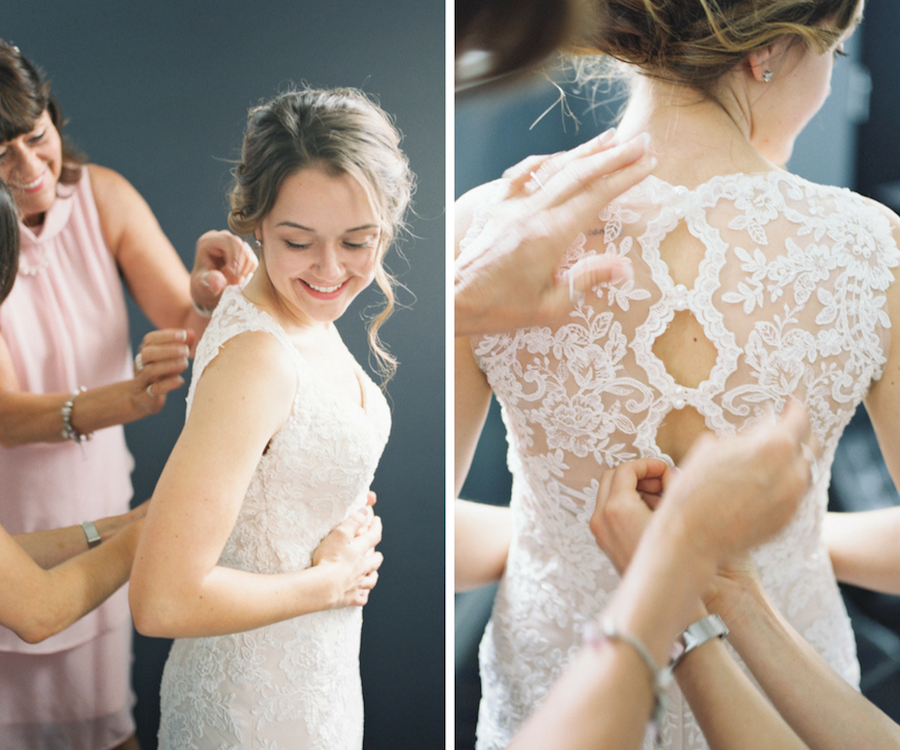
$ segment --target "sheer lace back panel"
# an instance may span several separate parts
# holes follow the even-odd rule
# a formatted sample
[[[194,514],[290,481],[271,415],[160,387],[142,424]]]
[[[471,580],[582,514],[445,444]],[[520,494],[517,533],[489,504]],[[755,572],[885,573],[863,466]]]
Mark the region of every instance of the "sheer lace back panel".
[[[306,615],[257,630],[226,636],[175,641],[165,669],[162,691],[161,748],[243,748],[292,749],[361,748],[362,738],[362,703],[358,660],[361,619],[360,608],[345,608]],[[380,389],[359,369],[365,407],[337,399],[318,373],[312,370],[275,321],[243,297],[238,289],[227,289],[197,349],[193,379],[188,395],[188,412],[202,372],[228,340],[247,331],[267,331],[286,347],[296,363],[298,386],[291,414],[261,458],[218,564],[247,571],[268,574],[302,570],[312,565],[312,554],[322,539],[353,511],[365,505],[367,492],[390,429],[390,412]]]
[[[587,529],[602,470],[641,456],[679,460],[701,430],[729,434],[781,410],[789,398],[801,399],[809,409],[816,434],[825,447],[820,476],[791,525],[754,555],[767,588],[795,625],[847,679],[858,679],[852,637],[819,536],[834,445],[884,363],[890,336],[885,294],[899,258],[888,220],[875,207],[846,190],[818,186],[784,172],[719,177],[690,191],[650,177],[602,212],[571,246],[568,262],[603,251],[632,259],[634,280],[598,288],[557,327],[538,327],[476,339],[473,350],[500,403],[508,432],[516,537],[492,622],[482,646],[482,665],[487,685],[480,718],[480,747],[499,747],[540,698],[574,647],[583,622],[598,612],[618,580]],[[684,713],[686,747],[704,747],[690,716]],[[487,218],[488,206],[476,218],[465,241],[477,235]]]

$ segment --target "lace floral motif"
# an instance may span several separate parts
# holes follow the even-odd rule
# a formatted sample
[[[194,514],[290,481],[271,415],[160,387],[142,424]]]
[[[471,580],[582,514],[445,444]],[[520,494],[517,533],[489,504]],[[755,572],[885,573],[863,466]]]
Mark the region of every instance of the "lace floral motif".
[[[263,748],[267,750],[324,750],[362,747],[363,711],[358,659],[362,614],[356,607],[309,614],[253,631],[218,637],[177,640],[173,645],[162,679],[160,749],[206,750]],[[390,430],[390,412],[381,391],[363,374],[365,409],[332,398],[274,320],[243,298],[237,289],[227,289],[198,347],[188,402],[189,411],[198,379],[226,341],[245,331],[267,331],[286,347],[297,364],[298,387],[291,416],[270,443],[254,474],[233,530],[218,561],[221,565],[258,573],[276,573],[309,568],[313,552],[323,537],[352,511],[364,505],[367,491]]]
[[[596,497],[598,476],[604,469],[637,457],[667,458],[657,444],[658,429],[672,412],[692,406],[711,430],[721,433],[741,430],[797,397],[805,402],[825,451],[820,480],[808,493],[797,516],[777,538],[754,553],[764,582],[780,609],[832,666],[850,682],[859,681],[853,637],[819,533],[826,505],[830,465],[837,439],[872,382],[881,376],[890,337],[885,295],[900,257],[887,220],[874,206],[846,190],[818,186],[784,172],[720,177],[689,191],[650,177],[604,210],[569,249],[568,263],[599,251],[631,257],[635,270],[634,282],[597,288],[558,328],[539,327],[476,339],[473,350],[501,405],[509,437],[509,463],[513,476],[514,541],[481,652],[483,699],[479,718],[478,749],[505,747],[578,647],[583,624],[601,611],[619,581],[610,563],[597,548],[587,525]],[[680,312],[692,314],[715,349],[715,362],[705,379],[693,386],[677,382],[652,348]],[[703,251],[692,287],[675,283],[659,247],[664,239],[681,225]],[[685,702],[677,701],[670,712],[669,747],[707,748]],[[464,242],[469,242],[483,229],[491,202],[482,205]]]

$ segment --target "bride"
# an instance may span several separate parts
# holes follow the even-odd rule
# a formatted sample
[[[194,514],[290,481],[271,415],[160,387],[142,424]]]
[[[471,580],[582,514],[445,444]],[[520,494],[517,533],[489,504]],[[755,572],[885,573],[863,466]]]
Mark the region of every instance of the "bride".
[[[346,349],[334,324],[355,297],[375,279],[389,303],[370,328],[370,344],[390,372],[393,362],[378,344],[377,329],[393,305],[390,282],[382,263],[411,196],[412,178],[396,132],[385,113],[356,90],[304,90],[285,93],[251,111],[231,198],[230,226],[239,234],[254,235],[260,258],[258,270],[243,290],[234,288],[225,294],[198,346],[185,426],[159,481],[137,551],[129,596],[137,628],[147,635],[176,638],[164,671],[161,694],[160,748],[361,748],[363,712],[358,660],[362,607],[377,579],[381,525],[367,504],[367,491],[388,436],[390,417],[386,399]]]
[[[754,555],[768,592],[792,624],[847,681],[859,682],[853,635],[820,536],[831,460],[838,437],[864,397],[881,440],[895,446],[900,440],[894,411],[900,399],[896,377],[880,377],[900,365],[900,347],[889,348],[889,329],[900,313],[900,288],[896,283],[900,221],[884,208],[845,190],[815,185],[784,171],[794,140],[828,95],[832,68],[863,12],[860,0],[733,0],[727,3],[708,0],[597,0],[596,50],[623,61],[631,74],[631,92],[617,135],[621,144],[645,132],[658,163],[654,174],[607,207],[600,206],[569,249],[568,263],[603,252],[630,260],[634,277],[594,288],[572,312],[547,326],[456,341],[456,490],[463,484],[493,391],[502,405],[510,441],[509,462],[513,474],[512,529],[505,537],[479,528],[479,540],[492,539],[494,551],[480,547],[471,560],[492,560],[495,576],[505,570],[480,653],[483,692],[478,731],[479,749],[505,747],[579,646],[583,626],[604,609],[619,580],[609,561],[595,548],[588,526],[603,470],[638,457],[665,459],[676,466],[703,432],[732,433],[779,412],[791,398],[804,402],[825,452],[818,474],[792,524]],[[531,160],[510,178],[480,187],[460,199],[457,209],[459,248],[471,255],[521,198],[545,192],[549,206],[587,170],[596,148]],[[676,698],[669,712],[669,746],[707,747],[684,700]],[[468,529],[457,513],[457,577],[465,579]],[[494,513],[498,531],[506,520]]]

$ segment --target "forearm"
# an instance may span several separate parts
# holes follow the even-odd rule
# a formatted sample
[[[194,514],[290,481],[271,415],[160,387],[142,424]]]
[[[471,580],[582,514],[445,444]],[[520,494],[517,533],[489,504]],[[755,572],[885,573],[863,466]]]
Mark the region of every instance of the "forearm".
[[[512,515],[508,507],[500,507],[457,499],[455,505],[455,557],[455,586],[457,591],[464,591],[498,581],[504,571],[511,541],[513,524]]]
[[[741,599],[741,606],[734,609],[734,624],[729,638],[775,707],[805,743],[814,750],[839,750],[851,747],[864,747],[868,750],[900,749],[900,728],[871,703],[847,684],[809,645],[776,610],[758,584],[754,584]]]
[[[632,646],[620,640],[603,640],[598,644],[583,647],[537,711],[523,727],[512,746],[519,749],[530,748],[632,750],[639,747],[654,704],[651,671]],[[643,537],[627,572],[604,615],[612,621],[619,631],[635,637],[644,644],[658,665],[667,663],[675,638],[688,622],[701,587],[713,574],[713,563],[693,553],[684,535],[676,529],[670,534],[663,523],[652,523]]]
[[[9,447],[39,442],[63,442],[63,422],[62,409],[71,397],[72,393],[36,394],[24,392],[8,392],[0,394],[0,444]],[[87,434],[110,426],[129,423],[145,416],[150,412],[140,408],[138,398],[140,389],[132,379],[88,390],[79,394],[74,400],[70,419],[72,427],[80,434]]]
[[[539,708],[528,720],[517,734],[510,746],[513,750],[546,750],[550,748],[557,750],[635,750],[639,748],[652,710],[654,697],[648,669],[634,650],[627,644],[607,641],[597,646],[585,646],[580,650]]]
[[[674,674],[712,750],[745,750],[749,745],[774,750],[805,750],[806,746],[753,684],[733,659],[721,639],[714,638],[687,654],[677,667]],[[707,611],[698,600],[692,621],[705,616]]]
[[[900,509],[895,507],[872,511],[853,513],[828,513],[823,528],[823,539],[829,551],[836,576],[841,581],[866,588],[893,594],[900,594]]]
[[[37,643],[63,630],[103,602],[128,580],[140,530],[140,522],[131,525],[100,546],[77,556],[48,571],[35,571],[26,602],[20,603],[8,603],[2,608],[4,624],[29,643]]]
[[[84,529],[78,525],[57,529],[14,535],[13,539],[41,568],[50,569],[75,556],[87,551],[89,547]],[[96,520],[95,525],[103,543],[107,541],[134,520],[134,510],[128,513]]]
[[[188,575],[178,581],[146,578],[137,571],[131,582],[129,596],[136,628],[143,634],[154,637],[179,638],[214,636],[251,630],[302,615],[333,608],[339,602],[338,585],[332,572],[327,566],[321,565],[295,572],[276,574],[259,574],[218,566],[193,582]]]

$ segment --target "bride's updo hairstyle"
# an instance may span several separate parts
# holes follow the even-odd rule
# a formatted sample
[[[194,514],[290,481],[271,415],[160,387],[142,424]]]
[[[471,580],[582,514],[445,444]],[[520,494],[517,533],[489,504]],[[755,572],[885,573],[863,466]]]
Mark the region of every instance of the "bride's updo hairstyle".
[[[387,300],[385,307],[369,324],[369,342],[385,380],[389,379],[396,368],[396,361],[380,344],[377,331],[394,309],[393,279],[383,265],[384,257],[394,238],[405,226],[404,218],[414,187],[414,177],[400,148],[400,135],[385,112],[362,92],[348,88],[321,90],[307,88],[286,92],[250,110],[240,162],[234,171],[234,183],[230,194],[231,208],[228,221],[232,230],[241,235],[253,235],[273,206],[282,183],[289,175],[308,167],[320,168],[332,175],[350,174],[362,186],[380,223],[381,236],[376,258],[375,280]]]
[[[647,75],[669,81],[685,83],[709,95],[718,80],[755,50],[762,48],[785,36],[794,36],[819,55],[829,50],[853,22],[860,0],[610,0],[596,3],[596,22],[585,42],[590,49],[580,51],[604,54],[635,67]]]

